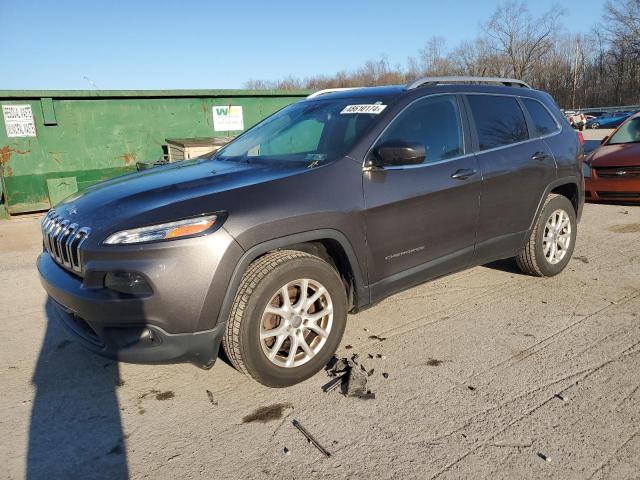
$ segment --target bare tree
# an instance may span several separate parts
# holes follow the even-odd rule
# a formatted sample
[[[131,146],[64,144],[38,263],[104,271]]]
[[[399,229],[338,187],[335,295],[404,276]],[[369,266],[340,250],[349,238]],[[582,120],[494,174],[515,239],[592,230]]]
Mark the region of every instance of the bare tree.
[[[550,92],[560,105],[566,108],[575,107],[640,104],[640,0],[608,0],[603,17],[603,23],[588,34],[572,34],[563,31],[560,21],[562,11],[555,7],[539,17],[532,16],[524,3],[509,0],[499,5],[487,21],[481,24],[482,34],[474,39],[465,40],[450,50],[442,37],[429,38],[415,56],[407,59],[405,66],[391,65],[386,56],[365,62],[362,66],[330,75],[316,75],[302,80],[291,76],[276,81],[250,80],[244,86],[253,89],[280,89],[348,87],[406,83],[420,76],[429,75],[511,76],[528,80],[534,87]]]
[[[609,40],[613,42],[621,42],[625,43],[630,54],[637,58],[640,57],[640,0],[623,0],[615,2],[612,0],[607,0],[605,11],[605,28],[609,35]]]
[[[491,39],[496,51],[507,56],[511,64],[512,70],[511,74],[517,78],[527,78],[532,66],[553,49],[553,37],[559,26],[559,19],[563,11],[557,7],[553,7],[550,11],[535,19],[529,12],[525,2],[518,3],[510,1],[498,6],[495,12],[483,26],[484,33]]]

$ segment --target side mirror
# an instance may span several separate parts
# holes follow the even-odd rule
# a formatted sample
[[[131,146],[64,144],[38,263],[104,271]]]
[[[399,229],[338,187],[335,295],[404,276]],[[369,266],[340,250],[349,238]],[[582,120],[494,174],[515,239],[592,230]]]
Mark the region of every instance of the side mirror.
[[[609,140],[609,136],[605,136],[600,142],[601,145],[603,145]]]
[[[413,165],[423,163],[426,157],[426,151],[424,145],[398,141],[388,141],[376,147],[373,152],[372,158],[367,161],[367,166],[372,167],[398,166],[405,165]]]

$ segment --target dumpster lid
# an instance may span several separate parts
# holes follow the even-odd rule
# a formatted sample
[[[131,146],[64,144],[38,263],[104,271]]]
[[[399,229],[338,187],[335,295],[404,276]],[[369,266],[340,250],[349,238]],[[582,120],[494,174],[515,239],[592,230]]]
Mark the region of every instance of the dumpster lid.
[[[220,146],[224,145],[233,139],[233,137],[193,137],[191,138],[166,138],[165,141],[169,144],[177,145],[182,147],[203,146]]]

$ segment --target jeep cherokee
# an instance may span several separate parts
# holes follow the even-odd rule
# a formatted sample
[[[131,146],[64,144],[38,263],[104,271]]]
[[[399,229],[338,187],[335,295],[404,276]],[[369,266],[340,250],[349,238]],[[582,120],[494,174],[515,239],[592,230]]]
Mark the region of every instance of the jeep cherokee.
[[[124,361],[150,363],[188,361],[209,368],[217,358],[220,342],[234,367],[270,387],[288,386],[310,377],[326,364],[341,341],[348,313],[355,313],[395,293],[431,279],[499,259],[514,257],[521,270],[535,276],[553,276],[564,270],[572,254],[584,200],[582,148],[577,137],[550,96],[514,79],[459,77],[422,78],[408,85],[350,89],[315,94],[273,114],[209,157],[175,163],[109,180],[70,198],[49,211],[42,223],[44,249],[37,262],[43,285],[63,323],[92,351]]]

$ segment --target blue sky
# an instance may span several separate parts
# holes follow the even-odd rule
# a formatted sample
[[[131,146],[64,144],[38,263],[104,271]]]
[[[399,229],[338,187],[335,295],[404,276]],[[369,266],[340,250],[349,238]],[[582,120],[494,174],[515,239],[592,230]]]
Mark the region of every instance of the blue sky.
[[[415,55],[429,37],[436,35],[444,37],[449,47],[477,35],[480,22],[488,18],[498,3],[494,0],[431,1],[327,0],[321,2],[285,1],[135,1],[100,0],[66,1],[0,0],[0,54],[1,62],[0,89],[91,89],[91,84],[82,77],[88,77],[101,89],[218,88],[240,88],[249,78],[273,80],[289,75],[300,77],[354,68],[384,53],[392,64],[405,62],[407,57]],[[601,19],[604,0],[581,0],[562,3],[565,12],[563,23],[567,31],[587,31]],[[536,15],[555,5],[554,0],[530,1],[530,10]]]

